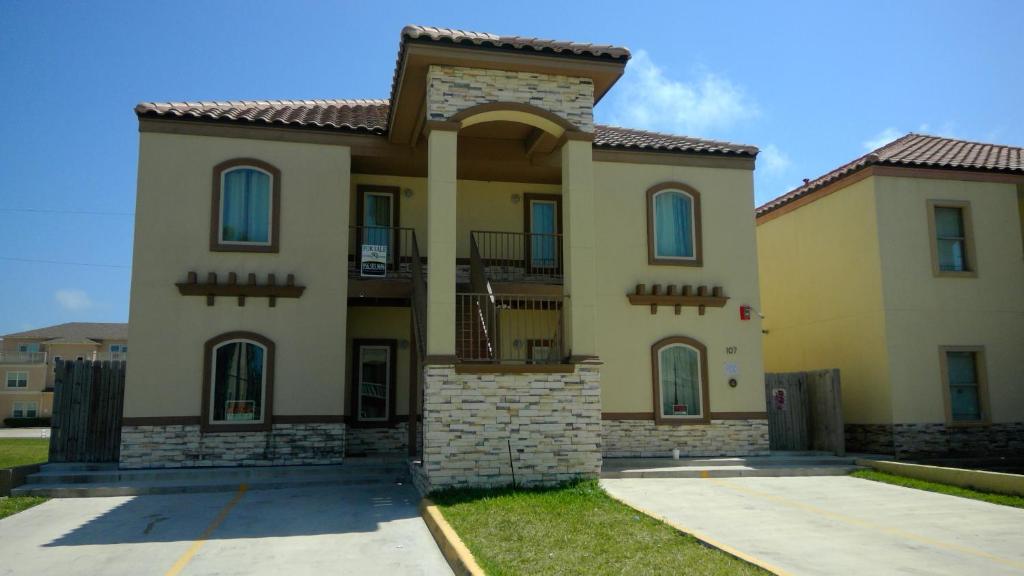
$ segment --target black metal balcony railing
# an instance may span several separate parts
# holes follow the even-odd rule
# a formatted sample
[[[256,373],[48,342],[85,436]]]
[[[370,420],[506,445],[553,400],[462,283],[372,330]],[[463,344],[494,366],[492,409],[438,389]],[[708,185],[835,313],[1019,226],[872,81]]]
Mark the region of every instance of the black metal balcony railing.
[[[563,306],[562,297],[516,294],[458,293],[456,297],[456,356],[460,362],[519,364],[549,364],[562,362],[565,356],[562,336]]]
[[[563,236],[559,234],[551,234],[487,231],[471,231],[471,242],[475,244],[483,262],[488,280],[501,281],[524,281],[561,282],[563,275]]]
[[[349,240],[348,268],[350,277],[368,276],[364,271],[363,250],[364,246],[383,247],[385,252],[383,278],[412,279],[413,246],[416,240],[414,229],[410,228],[370,226],[350,226]]]

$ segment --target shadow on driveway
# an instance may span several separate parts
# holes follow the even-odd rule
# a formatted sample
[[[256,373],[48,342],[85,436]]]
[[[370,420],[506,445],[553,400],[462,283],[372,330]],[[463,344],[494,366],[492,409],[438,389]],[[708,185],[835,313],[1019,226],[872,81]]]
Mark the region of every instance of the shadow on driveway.
[[[376,531],[381,524],[403,519],[419,518],[417,493],[409,486],[388,486],[384,489],[376,486],[318,486],[293,489],[247,491],[233,508],[224,523],[209,536],[210,540],[222,539],[284,537]],[[184,541],[194,540],[208,527],[237,493],[222,492],[189,494],[155,495],[132,497],[85,522],[45,545],[49,547]],[[64,501],[72,504],[76,499]]]

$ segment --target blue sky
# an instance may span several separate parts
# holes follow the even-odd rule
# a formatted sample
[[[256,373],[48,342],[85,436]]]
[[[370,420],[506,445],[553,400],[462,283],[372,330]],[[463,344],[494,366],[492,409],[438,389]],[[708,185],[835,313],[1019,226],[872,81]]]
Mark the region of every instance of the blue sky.
[[[456,2],[181,2],[169,3],[0,1],[0,218],[0,334],[66,321],[127,321],[137,152],[137,124],[131,108],[142,100],[388,97],[400,28],[409,23],[629,46],[635,54],[625,76],[596,109],[597,121],[759,145],[756,193],[760,203],[867,151],[869,146],[914,131],[1024,146],[1024,74],[1020,73],[1020,27],[1024,19],[1024,2],[867,2]],[[47,264],[72,261],[93,266]]]

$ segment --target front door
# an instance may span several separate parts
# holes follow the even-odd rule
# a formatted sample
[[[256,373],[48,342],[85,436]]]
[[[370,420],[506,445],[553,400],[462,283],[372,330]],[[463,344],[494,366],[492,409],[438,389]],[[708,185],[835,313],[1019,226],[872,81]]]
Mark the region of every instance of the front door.
[[[534,274],[556,274],[560,269],[561,244],[560,231],[560,199],[557,195],[539,194],[525,194],[526,205],[527,259],[527,273]]]
[[[398,189],[390,187],[362,186],[358,190],[358,207],[359,243],[363,245],[384,246],[387,254],[388,269],[394,269],[398,260]],[[361,246],[357,252],[361,254]]]
[[[353,405],[356,420],[358,424],[383,425],[389,423],[394,413],[395,373],[395,346],[392,340],[356,340],[354,347],[356,365],[354,372],[355,379]]]

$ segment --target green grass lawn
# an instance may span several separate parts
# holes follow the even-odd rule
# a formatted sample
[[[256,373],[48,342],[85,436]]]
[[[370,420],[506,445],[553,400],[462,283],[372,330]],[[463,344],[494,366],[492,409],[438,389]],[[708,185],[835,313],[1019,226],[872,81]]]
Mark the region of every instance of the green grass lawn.
[[[0,440],[0,468],[7,468],[30,464],[46,462],[48,458],[49,439],[41,438],[6,438]]]
[[[33,496],[23,496],[19,497],[0,497],[0,519],[17,513],[42,503],[49,499],[45,497]]]
[[[563,575],[575,574],[596,575],[694,574],[707,575],[765,574],[763,570],[703,544],[663,523],[638,512],[610,498],[595,481],[585,481],[556,488],[543,489],[453,490],[435,493],[431,497],[487,574],[494,576],[528,574]]]
[[[979,500],[1002,505],[1024,508],[1024,497],[985,492],[961,487],[916,479],[874,470],[860,470],[852,473],[855,477],[923,490]]]

